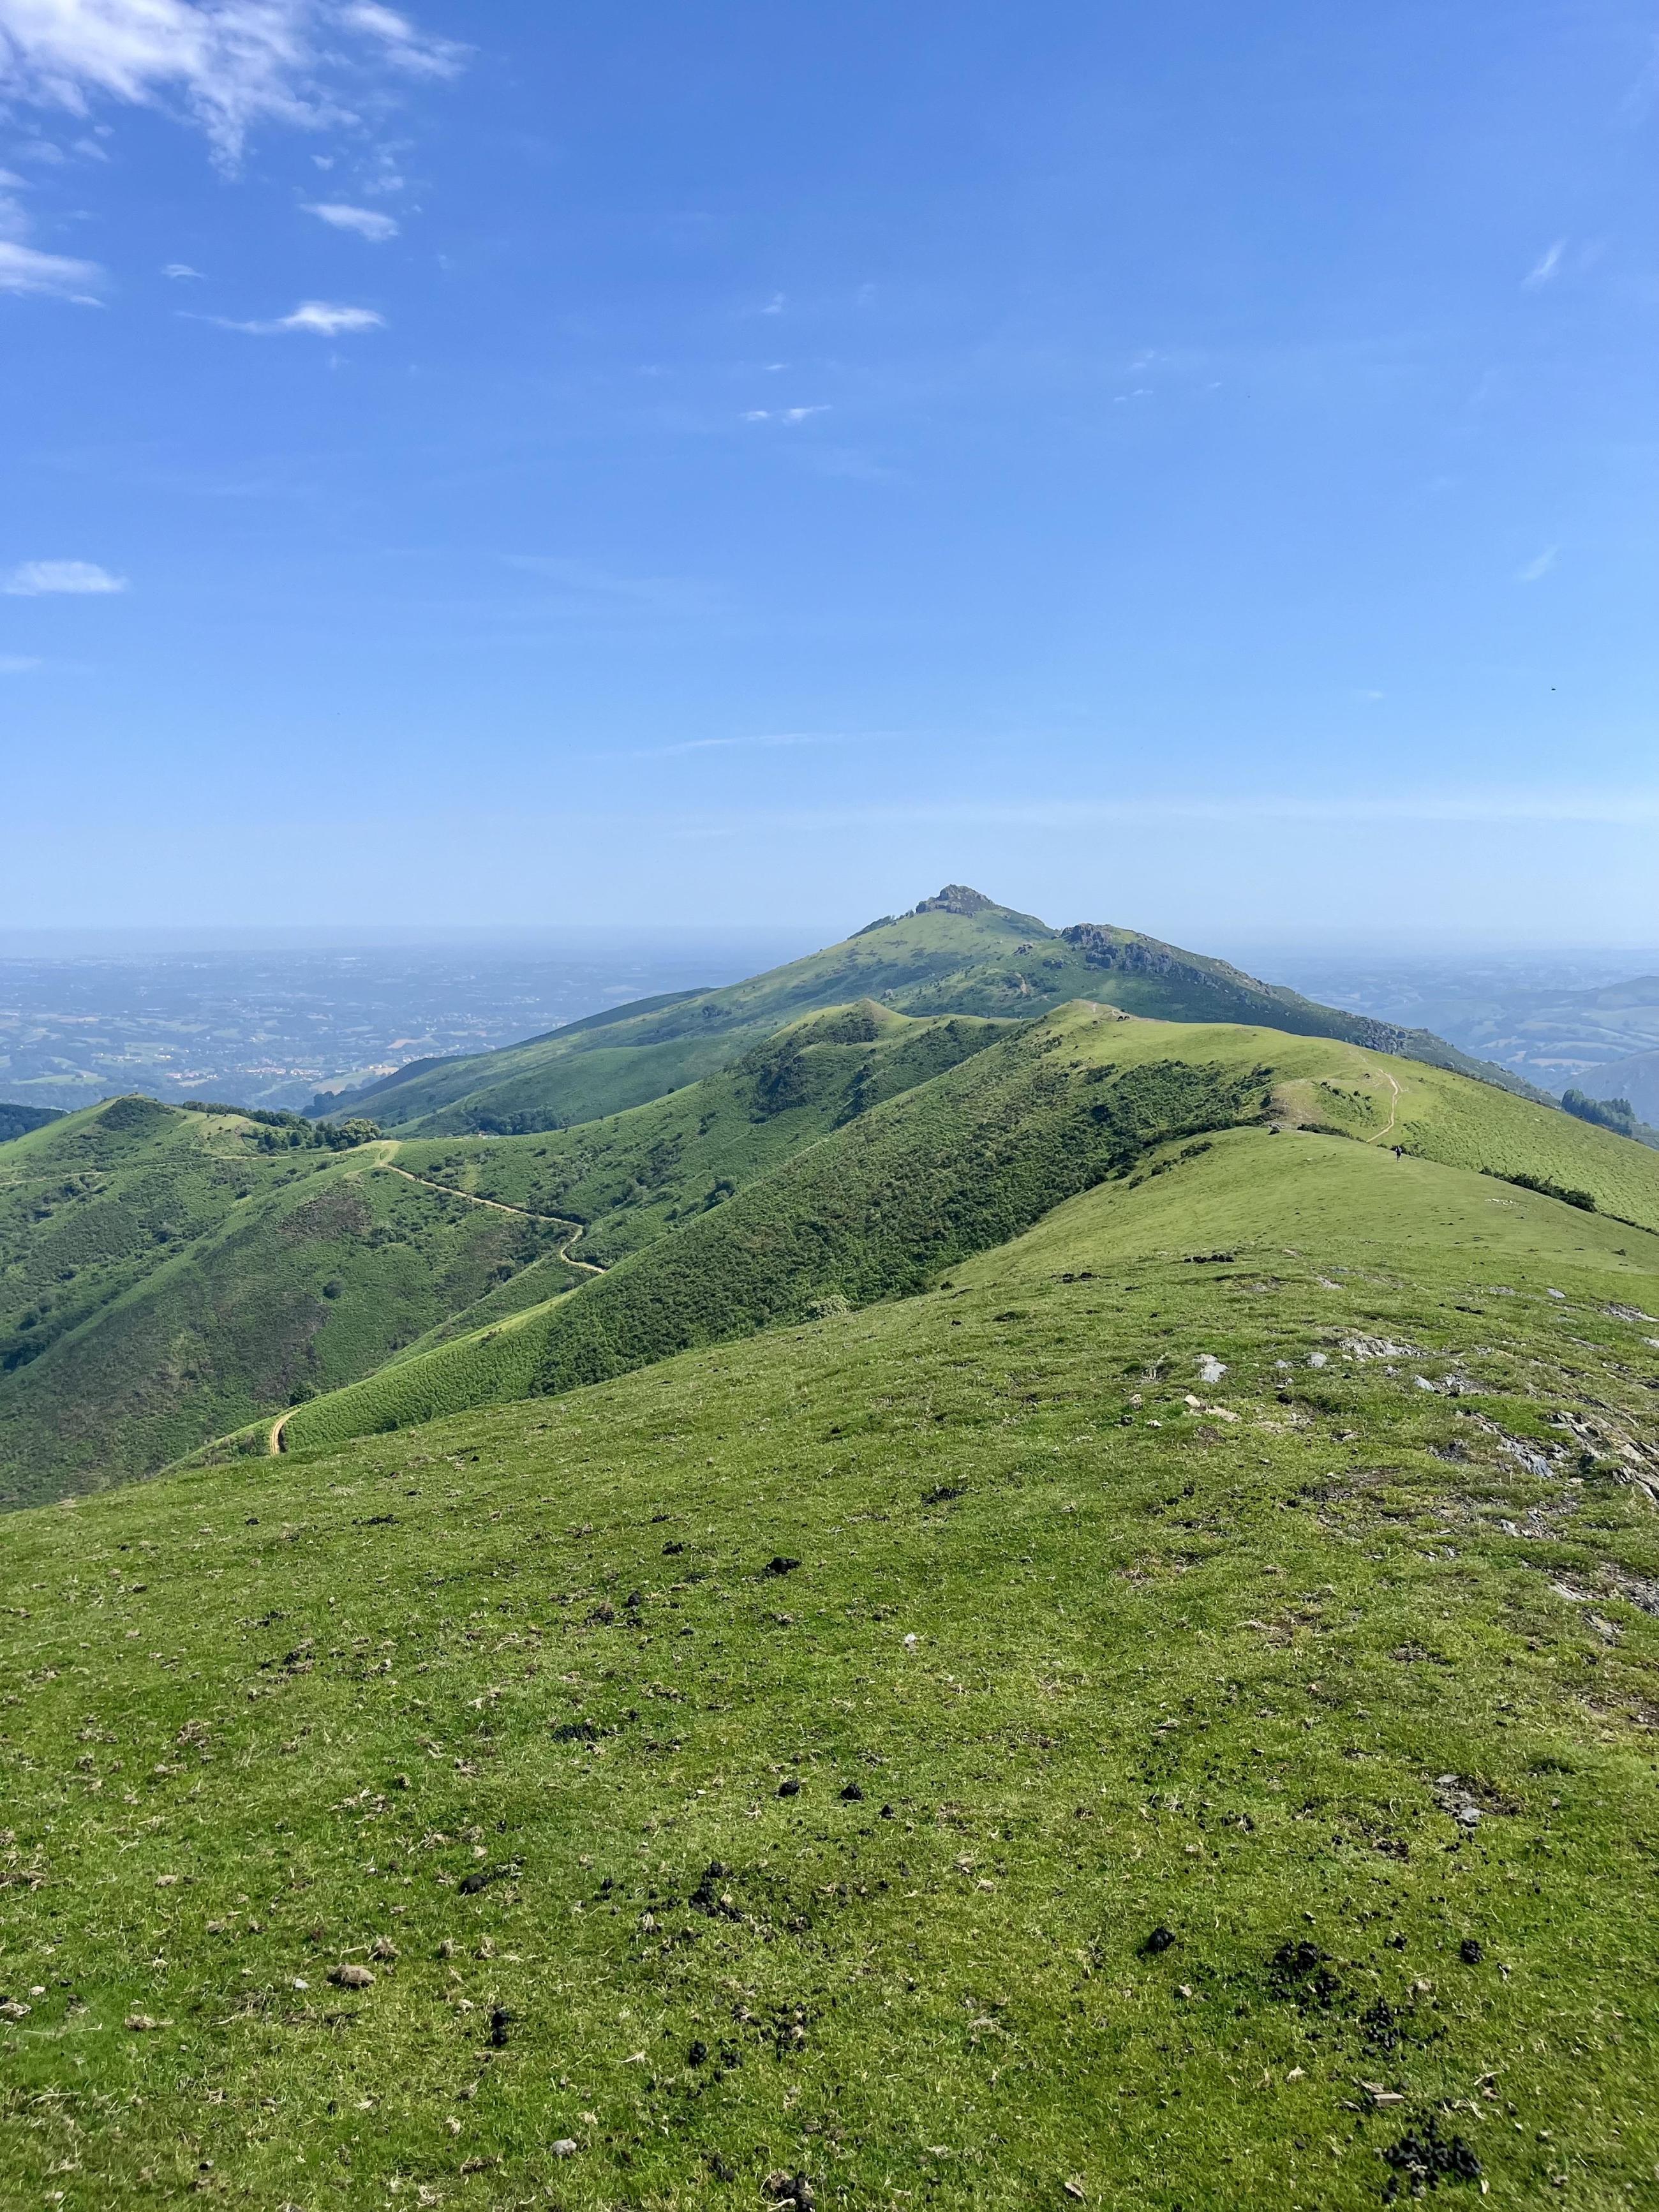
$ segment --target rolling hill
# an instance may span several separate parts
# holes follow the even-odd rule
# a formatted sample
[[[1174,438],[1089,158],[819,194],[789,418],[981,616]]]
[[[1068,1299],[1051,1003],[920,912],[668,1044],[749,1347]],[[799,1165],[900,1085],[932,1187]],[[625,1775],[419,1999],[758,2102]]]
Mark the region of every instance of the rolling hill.
[[[419,1064],[353,1097],[348,1108],[412,1133],[523,1133],[589,1121],[680,1087],[726,1064],[756,1040],[814,1010],[867,997],[909,1014],[1033,1018],[1074,999],[1095,997],[1148,1018],[1257,1023],[1297,1033],[1335,1036],[1381,1051],[1415,1057],[1526,1091],[1519,1079],[1462,1054],[1440,1038],[1317,1005],[1293,992],[1260,982],[1229,964],[1121,928],[1085,924],[1058,931],[960,885],[951,885],[902,917],[884,917],[840,945],[731,987],[627,1005],[497,1053]]]
[[[234,1112],[187,1111],[132,1096],[58,1119],[9,1144],[0,1156],[0,1503],[26,1503],[147,1474],[217,1431],[365,1375],[452,1314],[530,1270],[532,1298],[580,1278],[553,1257],[574,1233],[570,1221],[538,1221],[429,1189],[390,1169],[391,1146],[317,1144],[286,1148],[295,1125],[276,1129]]]
[[[315,1129],[295,1117],[173,1109],[135,1097],[57,1121],[0,1157],[0,1501],[13,1504],[143,1475],[257,1414],[261,1438],[286,1409],[536,1306],[691,1215],[706,1212],[806,1144],[996,1040],[1010,1025],[951,1016],[918,1021],[868,1004],[792,1024],[706,1082],[586,1129],[532,1138],[397,1144],[364,1121]]]
[[[1648,1230],[1659,1231],[1659,1158],[1626,1139],[1445,1071],[1379,1056],[1340,1042],[1235,1025],[1144,1022],[1083,1003],[1034,1023],[796,1152],[713,1209],[696,1207],[648,1244],[639,1245],[600,1280],[452,1340],[296,1410],[283,1429],[284,1448],[300,1449],[432,1419],[480,1404],[586,1384],[686,1349],[805,1316],[825,1302],[857,1304],[913,1291],[939,1269],[1018,1234],[1063,1196],[1133,1169],[1158,1144],[1249,1121],[1311,1127],[1362,1141],[1398,1143],[1415,1154],[1501,1180],[1516,1175]],[[265,1434],[255,1428],[238,1440],[241,1449],[263,1450]]]
[[[1263,1027],[1123,1021],[1076,1005],[1013,1030],[807,1142],[544,1311],[538,1393],[411,1429],[191,1468],[8,1522],[0,1644],[7,1710],[0,2166],[13,2202],[470,2208],[903,2205],[1357,2211],[1407,2198],[1608,2208],[1645,2202],[1658,2159],[1659,1927],[1651,1911],[1659,1693],[1659,1159],[1631,1141],[1408,1059]],[[582,1382],[644,1331],[648,1364]]]

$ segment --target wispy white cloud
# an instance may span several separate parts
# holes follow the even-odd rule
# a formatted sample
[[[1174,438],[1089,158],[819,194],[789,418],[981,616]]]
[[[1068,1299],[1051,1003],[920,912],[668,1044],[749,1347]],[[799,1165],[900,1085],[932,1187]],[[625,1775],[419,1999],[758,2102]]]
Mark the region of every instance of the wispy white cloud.
[[[114,574],[96,563],[76,560],[37,560],[22,562],[9,572],[0,586],[7,595],[31,597],[53,594],[102,595],[123,592],[128,588],[127,579]]]
[[[103,272],[96,263],[40,252],[15,240],[0,239],[0,292],[64,298],[84,304],[97,304],[93,295],[103,281]]]
[[[817,415],[829,411],[827,404],[781,409],[750,409],[744,411],[743,420],[754,422],[774,422],[792,425],[797,425]]]
[[[812,810],[788,817],[800,826],[881,823],[1064,828],[1093,824],[1305,823],[1577,823],[1627,827],[1659,823],[1659,787],[1629,789],[1478,789],[1458,793],[1413,792],[1322,796],[1293,793],[1200,798],[1177,794],[1133,799],[1026,804],[993,800],[908,806]]]
[[[466,50],[453,42],[435,39],[421,33],[403,15],[373,0],[349,0],[342,11],[343,20],[351,27],[382,41],[387,60],[414,76],[447,77],[457,74]]]
[[[1553,569],[1557,563],[1559,546],[1551,545],[1541,551],[1516,572],[1516,581],[1529,584],[1540,581]]]
[[[1567,241],[1563,238],[1550,245],[1523,280],[1525,289],[1538,289],[1551,283],[1559,270]]]
[[[333,337],[385,327],[385,317],[370,309],[313,301],[302,302],[289,315],[271,320],[234,321],[222,318],[214,318],[222,326],[253,335],[273,335],[299,332]]]
[[[842,733],[782,732],[715,737],[684,740],[640,750],[628,757],[665,757],[713,750],[808,747],[846,744],[872,741],[869,738]]]
[[[0,85],[17,98],[84,115],[100,99],[146,106],[180,102],[227,162],[238,159],[249,129],[264,122],[311,128],[348,113],[340,99],[355,71],[378,62],[413,76],[448,76],[461,64],[462,48],[422,33],[400,13],[362,0],[0,0]]]
[[[781,290],[774,294],[769,300],[757,310],[761,314],[768,316],[779,316],[784,313],[787,304],[787,295]]]
[[[334,228],[352,232],[369,242],[380,243],[397,236],[400,231],[397,220],[381,212],[341,203],[306,204],[306,210]]]
[[[39,669],[43,664],[37,657],[10,654],[0,654],[0,675],[16,675],[33,672]]]
[[[203,273],[188,264],[175,262],[164,264],[161,273],[166,277],[174,280],[201,280]]]

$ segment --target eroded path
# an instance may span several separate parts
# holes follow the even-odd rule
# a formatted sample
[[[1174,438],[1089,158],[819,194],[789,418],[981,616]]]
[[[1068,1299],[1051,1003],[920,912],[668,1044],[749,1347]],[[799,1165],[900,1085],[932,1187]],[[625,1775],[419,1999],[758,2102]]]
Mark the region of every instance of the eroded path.
[[[378,1165],[419,1186],[451,1198],[458,1198],[471,1204],[569,1231],[562,1244],[556,1247],[555,1256],[563,1264],[578,1271],[599,1277],[607,1271],[599,1264],[572,1257],[572,1249],[586,1232],[586,1225],[565,1217],[546,1216],[454,1188],[420,1176],[386,1160]],[[275,1419],[268,1434],[267,1455],[279,1455],[285,1449],[284,1431],[295,1408],[289,1408]]]

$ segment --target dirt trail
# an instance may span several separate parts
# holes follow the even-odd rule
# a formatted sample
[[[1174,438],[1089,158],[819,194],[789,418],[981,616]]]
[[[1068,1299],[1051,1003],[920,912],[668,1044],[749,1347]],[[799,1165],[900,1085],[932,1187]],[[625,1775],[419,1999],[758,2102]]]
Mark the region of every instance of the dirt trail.
[[[545,1216],[453,1188],[417,1176],[386,1160],[378,1164],[406,1180],[442,1194],[520,1218],[570,1231],[562,1245],[556,1248],[556,1257],[569,1267],[597,1277],[607,1272],[602,1266],[572,1257],[572,1248],[586,1232],[586,1225],[562,1217]],[[268,1436],[267,1455],[279,1455],[285,1449],[284,1431],[295,1408],[290,1408],[274,1421]]]
[[[1401,1095],[1399,1084],[1392,1075],[1383,1070],[1384,1079],[1389,1084],[1392,1094],[1392,1101],[1389,1120],[1375,1141],[1380,1143],[1386,1140],[1396,1125],[1398,1108]]]
[[[585,1224],[573,1223],[568,1218],[546,1216],[454,1188],[419,1176],[389,1162],[384,1164],[389,1170],[416,1184],[453,1198],[459,1198],[470,1203],[546,1224],[570,1229],[571,1233],[557,1252],[558,1258],[571,1267],[597,1275],[605,1273],[603,1266],[570,1257],[570,1249],[586,1232]]]

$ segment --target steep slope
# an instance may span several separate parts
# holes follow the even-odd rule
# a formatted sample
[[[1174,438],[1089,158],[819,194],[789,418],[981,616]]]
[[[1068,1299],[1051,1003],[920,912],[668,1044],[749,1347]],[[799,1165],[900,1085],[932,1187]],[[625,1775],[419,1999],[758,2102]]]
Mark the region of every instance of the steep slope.
[[[404,1140],[397,1154],[399,1165],[453,1188],[539,1212],[567,1215],[585,1224],[582,1257],[608,1266],[684,1219],[709,1209],[806,1145],[998,1041],[1013,1024],[960,1017],[913,1019],[869,1000],[809,1016],[771,1034],[713,1076],[640,1107],[565,1131],[489,1140]]]
[[[112,1103],[9,1152],[0,1172],[0,1502],[15,1504],[148,1474],[212,1436],[253,1419],[259,1440],[289,1407],[540,1305],[690,1214],[704,1212],[819,1136],[995,1041],[1010,1025],[953,1018],[920,1022],[867,1004],[793,1024],[708,1082],[586,1129],[536,1138],[452,1139],[435,1145],[373,1141],[372,1122],[316,1128],[293,1117],[173,1109],[141,1098]]]
[[[8,1146],[0,1170],[0,1504],[15,1504],[144,1475],[218,1431],[378,1369],[398,1349],[562,1245],[574,1224],[534,1221],[434,1191],[385,1169],[390,1146],[266,1152],[264,1145],[290,1134],[232,1113],[197,1113],[129,1097],[64,1119]],[[580,1278],[556,1263],[530,1293],[542,1297]]]
[[[18,2203],[165,2202],[205,2191],[252,2204],[853,2205],[1201,2207],[1364,2212],[1392,2198],[1609,2207],[1646,2201],[1658,2155],[1659,1931],[1650,1909],[1659,1574],[1654,1413],[1659,1238],[1468,1170],[1313,1131],[1243,1127],[1080,1194],[932,1293],[706,1350],[608,1383],[313,1457],[200,1470],[9,1524],[0,1638],[7,1673],[8,1945],[0,2166]],[[1470,1158],[1555,1124],[1492,1092],[1389,1062],[1415,1122],[1461,1096]],[[1388,1088],[1280,1039],[1286,1076],[1387,1117]]]
[[[907,1295],[966,1255],[1006,1241],[1065,1195],[1130,1169],[1163,1139],[1259,1119],[1317,1127],[1581,1199],[1620,1219],[1659,1230],[1659,1158],[1631,1141],[1443,1071],[1380,1057],[1340,1042],[1234,1025],[1146,1023],[1078,1005],[1030,1027],[806,1149],[709,1214],[698,1214],[575,1293],[473,1334],[299,1410],[284,1432],[289,1449],[328,1444],[531,1393],[559,1392],[685,1349],[804,1316],[819,1303]],[[1492,1190],[1498,1206],[1521,1201]]]
[[[352,1102],[387,1126],[418,1126],[421,1133],[518,1133],[570,1126],[659,1096],[726,1065],[757,1039],[811,1010],[869,996],[908,1013],[1033,1018],[1078,997],[1099,997],[1148,1018],[1261,1023],[1295,1032],[1338,1036],[1382,1051],[1409,1054],[1523,1090],[1519,1079],[1469,1060],[1437,1038],[1328,1008],[1248,976],[1227,964],[1121,929],[1087,924],[1057,932],[1035,918],[1000,906],[966,887],[954,884],[902,917],[884,917],[842,944],[727,988],[619,1009],[500,1053],[424,1066]]]

